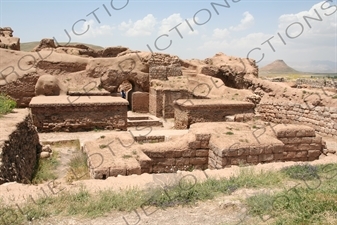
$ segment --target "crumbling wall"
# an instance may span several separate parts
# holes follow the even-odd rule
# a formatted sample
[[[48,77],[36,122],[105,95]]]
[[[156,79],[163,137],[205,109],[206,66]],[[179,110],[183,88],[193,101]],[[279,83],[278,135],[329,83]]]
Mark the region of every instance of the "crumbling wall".
[[[12,82],[7,82],[6,85],[0,85],[0,92],[6,93],[10,96],[17,102],[17,106],[20,107],[27,107],[32,98],[35,96],[35,84],[36,84],[39,77],[39,75],[35,74],[28,74],[30,75],[23,76]]]
[[[257,112],[259,112],[264,120],[276,123],[295,123],[312,127],[317,131],[324,134],[336,136],[337,134],[337,107],[311,106],[308,104],[302,104],[290,102],[276,101],[268,100],[270,101],[265,101],[257,106]]]
[[[240,114],[240,116],[244,117],[243,114],[254,114],[254,104],[247,102],[241,102],[221,100],[203,99],[204,100],[199,99],[191,100],[186,99],[182,99],[174,102],[174,107],[175,129],[188,129],[191,124],[203,122],[221,122],[225,121],[226,116]]]
[[[141,150],[152,160],[145,160],[140,162],[141,168],[141,173],[166,173],[175,172],[178,170],[201,169],[207,169],[208,165],[208,154],[209,150],[208,143],[209,145],[210,134],[196,134],[188,144],[188,146],[178,146],[172,147],[172,144],[168,145],[165,142],[166,146],[162,151],[155,148],[145,148]]]
[[[116,129],[127,130],[127,101],[121,98],[107,96],[103,97],[97,96],[91,96],[89,99],[88,96],[74,96],[70,98],[66,96],[49,96],[47,97],[37,97],[33,98],[30,104],[32,118],[34,124],[37,128],[39,132],[46,132],[65,131],[70,132],[85,131],[97,129]]]
[[[27,109],[15,109],[16,112],[8,114],[0,118],[1,125],[0,130],[1,135],[0,146],[0,184],[7,182],[11,182],[28,183],[31,179],[37,162],[38,156],[41,150],[41,146],[39,142],[39,138],[36,129],[33,125]]]
[[[209,160],[209,169],[219,169],[233,165],[256,164],[260,163],[292,161],[312,161],[318,159],[322,152],[323,152],[324,144],[321,137],[316,136],[315,131],[313,128],[307,126],[289,125],[283,125],[279,124],[274,127],[271,127],[272,131],[277,139],[273,141],[274,137],[270,137],[268,141],[270,143],[242,143],[238,142],[232,145],[229,145],[223,149],[223,146],[215,144],[211,141],[210,145]]]

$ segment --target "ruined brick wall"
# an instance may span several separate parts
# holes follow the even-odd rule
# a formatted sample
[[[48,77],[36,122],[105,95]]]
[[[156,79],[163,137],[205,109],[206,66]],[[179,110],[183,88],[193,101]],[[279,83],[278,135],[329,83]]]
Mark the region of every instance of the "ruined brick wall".
[[[316,136],[315,131],[313,128],[305,126],[283,125],[276,125],[273,130],[276,137],[280,142],[279,143],[261,144],[253,144],[237,143],[226,148],[221,148],[215,145],[211,141],[210,145],[209,160],[209,169],[219,169],[233,165],[266,163],[270,162],[287,161],[312,161],[318,159],[322,152],[324,144],[321,137]]]
[[[175,100],[182,99],[192,99],[193,97],[193,95],[186,90],[164,90],[163,93],[163,99],[162,116],[165,118],[174,118],[174,108],[173,103]]]
[[[153,143],[164,142],[165,140],[165,136],[134,136],[134,140],[139,143]]]
[[[174,64],[165,66],[163,65],[159,65],[153,64],[149,66],[149,76],[150,80],[155,79],[164,80],[168,80],[168,77],[182,76],[182,72],[180,64]]]
[[[147,92],[135,92],[133,93],[132,94],[132,110],[133,112],[144,113],[148,113],[149,111],[149,93]]]
[[[158,117],[162,116],[163,104],[163,90],[159,89],[156,89],[151,87],[150,89],[149,96],[149,112],[153,115],[157,116]]]
[[[15,113],[11,113],[0,118],[2,127],[0,129],[1,133],[0,148],[0,184],[7,182],[29,183],[33,174],[41,147],[36,129],[33,125],[27,109],[17,109]]]
[[[190,102],[187,100],[182,100],[186,102],[183,104],[174,104],[174,108],[175,128],[178,129],[188,129],[191,124],[203,122],[221,122],[225,121],[225,117],[229,115],[241,114],[250,114],[254,113],[254,105],[247,103],[246,105],[242,104],[242,105],[238,104],[232,107],[224,105],[219,104],[205,105],[200,105],[195,101],[191,101],[194,103],[191,105],[186,105]]]
[[[284,161],[312,161],[318,159],[322,152],[323,146],[322,137],[316,137],[315,131],[312,127],[311,129],[302,130],[300,131],[292,130],[281,132],[276,132],[277,138],[284,143],[284,147],[283,158]]]
[[[28,107],[29,103],[34,96],[35,98],[35,84],[36,84],[39,77],[39,75],[35,74],[30,74],[17,79],[17,80],[12,82],[6,81],[5,80],[5,84],[1,85],[0,86],[0,92],[6,93],[7,94],[13,98],[17,102],[17,106],[20,107]],[[0,72],[5,75],[11,73],[10,69],[3,71]],[[13,76],[19,76],[14,74]]]
[[[115,97],[105,97],[91,96],[90,99],[83,97],[78,97],[79,99],[75,102],[73,98],[74,103],[73,104],[66,102],[65,103],[67,96],[49,96],[47,97],[35,97],[30,104],[30,108],[33,121],[39,132],[68,131],[66,132],[87,131],[97,129],[116,129],[127,130],[127,101],[118,97],[116,102],[108,102],[100,102],[98,101],[110,98],[111,99]],[[61,103],[55,103],[59,98],[64,101]],[[50,101],[50,103],[46,102]]]
[[[259,112],[264,120],[276,123],[294,123],[298,124],[305,125],[312,127],[317,131],[324,134],[336,136],[337,134],[337,107],[327,107],[315,106],[304,104],[298,104],[291,102],[279,102],[267,101],[262,103],[257,106],[257,112]]]
[[[170,173],[175,172],[178,170],[201,169],[208,169],[208,161],[209,147],[208,147],[210,136],[209,134],[195,134],[195,140],[190,142],[187,149],[174,148],[174,147],[165,151],[159,151],[155,149],[144,149],[143,152],[152,160],[145,161],[141,163],[141,173]]]
[[[296,84],[300,86],[303,85],[309,85],[309,86],[318,88],[325,87],[337,88],[337,80],[333,79],[328,80],[324,79],[305,79],[301,78],[296,80]]]
[[[248,164],[254,164],[272,162],[283,161],[284,144],[280,143],[279,144],[269,145],[235,145],[231,146],[227,149],[220,149],[215,146],[212,146],[209,155],[209,169],[219,169],[233,165]]]

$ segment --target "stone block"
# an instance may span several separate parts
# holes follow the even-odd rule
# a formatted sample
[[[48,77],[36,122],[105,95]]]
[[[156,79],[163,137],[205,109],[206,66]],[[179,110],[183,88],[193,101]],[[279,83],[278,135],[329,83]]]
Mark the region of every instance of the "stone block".
[[[199,141],[209,141],[211,136],[211,134],[196,134],[196,140]]]
[[[318,159],[321,154],[321,151],[317,150],[309,150],[308,153],[308,158],[314,160],[314,159]]]
[[[235,165],[246,164],[247,162],[247,156],[239,156],[241,157],[231,158],[230,159],[230,165]]]
[[[209,148],[209,141],[207,140],[208,141],[204,140],[206,141],[201,141],[200,146],[200,148]]]
[[[195,157],[196,153],[196,150],[185,150],[183,151],[182,152],[182,157],[186,157],[190,158],[191,157]]]
[[[208,157],[209,151],[210,150],[206,150],[200,149],[201,150],[196,150],[196,157]]]
[[[201,145],[201,141],[191,141],[193,142],[189,142],[188,146],[189,144],[189,148],[194,149],[199,149]]]
[[[263,155],[259,155],[259,161],[262,162],[270,162],[274,160],[274,155],[272,154],[261,154]]]
[[[197,157],[195,158],[191,158],[190,160],[190,164],[195,165],[203,165],[208,163],[208,158],[206,157]]]
[[[176,165],[179,166],[188,166],[190,163],[190,158],[177,158],[176,161]]]
[[[247,158],[247,163],[258,164],[259,160],[259,156],[257,155],[248,155]]]

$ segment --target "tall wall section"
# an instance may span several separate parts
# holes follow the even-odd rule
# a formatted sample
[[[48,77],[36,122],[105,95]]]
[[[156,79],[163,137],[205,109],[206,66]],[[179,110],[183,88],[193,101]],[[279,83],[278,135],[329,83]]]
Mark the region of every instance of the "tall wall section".
[[[30,181],[32,177],[41,147],[36,129],[33,125],[27,109],[17,109],[15,113],[8,114],[0,118],[1,125],[0,130],[1,135],[0,144],[0,184],[7,182],[15,182],[26,183]]]

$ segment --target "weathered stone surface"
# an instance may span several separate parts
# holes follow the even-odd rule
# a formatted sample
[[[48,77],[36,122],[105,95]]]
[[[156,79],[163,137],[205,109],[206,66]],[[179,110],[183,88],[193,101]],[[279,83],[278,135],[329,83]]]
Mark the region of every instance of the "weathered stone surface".
[[[14,113],[7,114],[0,118],[1,127],[0,128],[1,137],[0,144],[0,184],[7,182],[13,182],[28,183],[30,182],[42,147],[39,142],[38,134],[29,115],[29,111],[26,109],[16,109]]]
[[[41,76],[40,76],[35,86],[35,92],[36,96],[42,95],[47,96],[51,96],[66,95],[68,90],[68,89],[65,85],[60,82],[58,78],[52,75],[43,75]]]
[[[42,96],[38,97],[34,97],[30,103],[31,112],[34,124],[40,132],[63,131],[84,131],[98,129],[116,129],[127,130],[127,108],[128,102],[124,99],[117,97],[107,97],[93,96],[89,98],[77,96]]]

